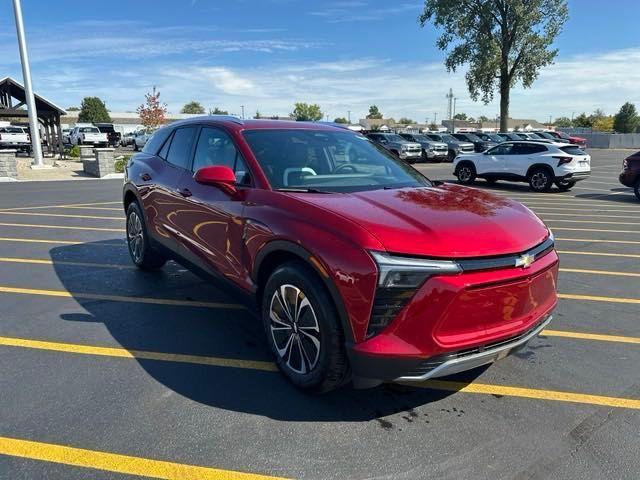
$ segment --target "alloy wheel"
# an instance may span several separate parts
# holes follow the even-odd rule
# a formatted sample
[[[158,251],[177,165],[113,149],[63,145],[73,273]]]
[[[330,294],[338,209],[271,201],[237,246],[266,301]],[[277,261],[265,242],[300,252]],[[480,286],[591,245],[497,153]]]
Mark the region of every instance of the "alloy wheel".
[[[547,186],[548,180],[547,176],[545,173],[541,172],[537,172],[532,175],[531,180],[531,186],[536,190],[542,190]]]
[[[472,175],[472,172],[470,167],[466,166],[463,166],[459,168],[458,173],[458,178],[460,182],[467,182],[471,179]]]
[[[144,233],[141,220],[135,211],[130,213],[127,222],[127,233],[128,245],[132,256],[135,263],[140,263],[143,255],[144,241]]]
[[[316,314],[307,296],[298,287],[285,283],[275,290],[271,299],[269,315],[270,319],[269,325],[272,339],[278,355],[288,368],[297,373],[302,374],[310,373],[317,365],[320,355],[321,344],[320,339],[320,330]]]

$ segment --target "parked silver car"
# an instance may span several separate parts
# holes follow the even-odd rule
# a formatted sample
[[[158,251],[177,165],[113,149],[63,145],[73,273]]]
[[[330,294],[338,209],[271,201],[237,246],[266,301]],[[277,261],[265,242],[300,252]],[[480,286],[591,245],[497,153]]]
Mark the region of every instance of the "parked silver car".
[[[426,136],[431,139],[440,142],[446,143],[448,147],[448,157],[449,161],[453,161],[457,155],[461,154],[472,153],[475,151],[474,143],[461,141],[448,134],[434,133],[427,133]]]
[[[401,137],[400,135],[391,133],[382,133],[374,132],[367,135],[368,138],[374,142],[380,145],[401,159],[413,164],[422,158],[422,146],[418,143],[408,141]]]
[[[425,135],[421,134],[407,133],[401,133],[400,136],[406,140],[418,143],[422,146],[423,152],[423,158],[426,160],[442,161],[446,159],[448,155],[448,147],[446,143],[434,141]]]

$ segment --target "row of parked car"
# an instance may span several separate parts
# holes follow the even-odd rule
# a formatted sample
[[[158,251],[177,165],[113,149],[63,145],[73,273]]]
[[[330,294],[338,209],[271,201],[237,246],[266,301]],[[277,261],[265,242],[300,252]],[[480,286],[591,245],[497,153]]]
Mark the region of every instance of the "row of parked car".
[[[112,123],[95,123],[93,124],[76,124],[73,128],[63,129],[63,143],[71,146],[82,145],[92,145],[102,147],[133,146],[134,150],[138,151],[144,146],[151,133],[142,130],[123,134],[117,130]]]
[[[483,152],[503,142],[525,140],[553,144],[568,143],[576,145],[582,148],[586,148],[586,139],[570,136],[563,132],[547,131],[534,132],[476,133],[467,132],[463,133],[438,133],[434,132],[418,133],[392,133],[372,132],[367,135],[370,139],[379,144],[400,158],[411,163],[422,161],[453,161],[458,155],[476,152]]]

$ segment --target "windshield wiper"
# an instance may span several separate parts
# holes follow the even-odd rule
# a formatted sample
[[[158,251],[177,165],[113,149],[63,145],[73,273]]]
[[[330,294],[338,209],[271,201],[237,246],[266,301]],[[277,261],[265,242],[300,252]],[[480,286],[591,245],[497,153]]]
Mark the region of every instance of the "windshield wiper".
[[[320,190],[313,188],[290,188],[286,187],[288,188],[282,188],[276,189],[276,191],[287,192],[294,192],[311,193],[328,194],[335,193],[337,192],[332,192]]]

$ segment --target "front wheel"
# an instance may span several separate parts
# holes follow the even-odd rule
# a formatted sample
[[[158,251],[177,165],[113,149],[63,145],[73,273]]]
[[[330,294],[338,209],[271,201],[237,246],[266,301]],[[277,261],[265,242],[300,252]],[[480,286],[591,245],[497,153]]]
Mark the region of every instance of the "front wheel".
[[[126,229],[128,249],[132,260],[137,267],[144,270],[154,270],[162,267],[166,263],[167,259],[153,248],[150,243],[143,215],[139,206],[136,202],[132,202],[129,206],[127,210]]]
[[[349,369],[344,344],[344,337],[338,318],[336,309],[324,286],[313,271],[303,263],[294,261],[283,264],[272,273],[265,286],[262,298],[262,316],[267,342],[280,370],[293,384],[299,388],[320,393],[329,391],[339,387],[349,378]]]
[[[466,185],[472,184],[475,180],[476,176],[476,170],[473,164],[467,162],[458,165],[456,169],[455,174],[457,176],[459,183]]]
[[[553,183],[553,178],[551,174],[547,169],[543,168],[537,168],[530,172],[528,179],[531,190],[538,192],[547,192],[551,187]]]
[[[556,185],[560,191],[568,191],[575,186],[576,182],[575,181],[565,180],[559,180],[555,182]]]

